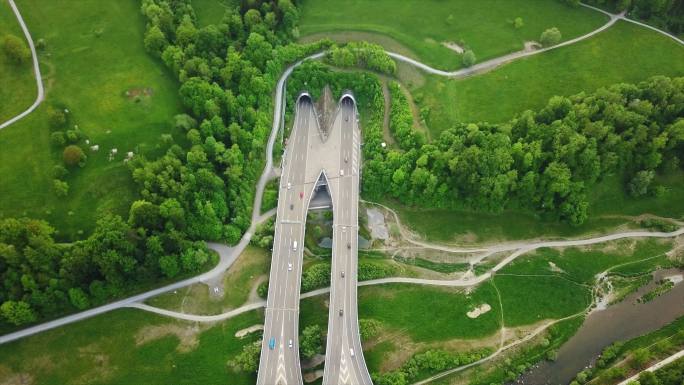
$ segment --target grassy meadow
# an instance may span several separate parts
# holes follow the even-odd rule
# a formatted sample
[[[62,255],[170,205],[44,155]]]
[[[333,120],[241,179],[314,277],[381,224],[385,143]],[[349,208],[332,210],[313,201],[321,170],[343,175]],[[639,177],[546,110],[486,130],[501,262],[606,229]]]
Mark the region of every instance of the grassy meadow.
[[[504,122],[526,109],[536,110],[542,108],[553,95],[571,95],[583,92],[591,92],[599,88],[622,82],[635,83],[656,75],[684,76],[684,48],[673,40],[655,32],[628,22],[620,21],[610,28],[588,39],[575,44],[512,62],[487,73],[458,80],[450,80],[436,76],[426,76],[424,85],[411,89],[419,106],[429,108],[430,112],[426,123],[434,138],[455,122]]]
[[[582,7],[570,7],[558,1],[534,0],[509,0],[505,1],[489,0],[472,1],[466,0],[443,1],[437,0],[407,0],[403,1],[385,0],[350,0],[342,4],[329,0],[304,0],[301,4],[300,32],[302,36],[314,34],[321,37],[330,32],[360,32],[375,34],[364,38],[385,45],[391,49],[398,44],[406,48],[402,52],[442,69],[455,69],[461,66],[461,56],[441,44],[447,42],[462,43],[473,50],[479,62],[511,52],[521,50],[525,41],[537,40],[546,28],[559,27],[565,40],[582,35],[598,27],[607,21],[607,16]],[[513,26],[513,19],[521,17],[524,25],[518,29]]]
[[[39,54],[46,90],[46,100],[33,114],[0,132],[0,147],[11,150],[0,152],[0,174],[4,178],[0,188],[0,217],[29,216],[48,219],[59,231],[58,237],[66,241],[86,235],[100,212],[112,212],[126,215],[130,203],[136,196],[136,188],[123,161],[128,151],[153,157],[166,150],[160,139],[161,135],[172,133],[171,122],[173,115],[180,111],[176,82],[160,63],[146,53],[142,44],[145,25],[137,0],[119,1],[104,7],[96,0],[76,2],[42,2],[34,0],[18,0],[17,4],[35,40],[42,38],[46,40],[46,49]],[[54,165],[61,164],[62,147],[51,146],[47,111],[49,106],[69,109],[68,129],[78,127],[93,145],[99,145],[99,152],[92,152],[84,141],[79,142],[89,157],[84,168],[74,168],[66,178],[70,192],[66,198],[57,198],[52,190],[52,170]],[[109,161],[107,153],[115,147],[119,154]]]

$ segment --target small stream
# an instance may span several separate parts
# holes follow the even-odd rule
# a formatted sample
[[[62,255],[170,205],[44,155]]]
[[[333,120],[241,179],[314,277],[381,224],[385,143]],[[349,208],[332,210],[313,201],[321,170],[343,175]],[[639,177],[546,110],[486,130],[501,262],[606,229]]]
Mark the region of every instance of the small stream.
[[[565,385],[571,382],[579,371],[593,364],[603,348],[617,341],[625,341],[656,330],[684,315],[684,284],[680,282],[673,287],[670,291],[646,303],[636,303],[637,298],[656,287],[656,282],[662,278],[677,274],[682,274],[682,270],[671,269],[658,271],[654,274],[654,278],[649,284],[628,296],[622,301],[603,310],[592,312],[587,318],[576,334],[572,337],[559,349],[556,362],[544,361],[530,372],[520,377],[516,382],[535,385]]]

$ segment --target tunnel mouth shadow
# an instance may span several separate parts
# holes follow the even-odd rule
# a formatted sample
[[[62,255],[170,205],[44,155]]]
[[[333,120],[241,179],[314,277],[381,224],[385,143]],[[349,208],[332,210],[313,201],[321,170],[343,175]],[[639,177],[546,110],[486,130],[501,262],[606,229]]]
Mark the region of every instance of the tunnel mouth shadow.
[[[329,190],[328,181],[326,176],[324,172],[321,172],[315,185],[312,197],[309,203],[309,210],[331,210],[333,206],[332,197]]]

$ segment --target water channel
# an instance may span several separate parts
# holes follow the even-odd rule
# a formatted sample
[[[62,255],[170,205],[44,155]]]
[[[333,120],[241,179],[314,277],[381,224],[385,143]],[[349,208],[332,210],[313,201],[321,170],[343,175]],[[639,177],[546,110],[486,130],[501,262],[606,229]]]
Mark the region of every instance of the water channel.
[[[657,286],[655,282],[665,277],[684,274],[682,270],[670,269],[656,272],[652,281],[627,297],[622,301],[605,309],[592,312],[587,318],[576,334],[572,337],[559,349],[556,361],[552,362],[545,361],[528,373],[522,376],[515,382],[536,385],[565,385],[571,382],[577,373],[595,362],[602,349],[616,341],[625,341],[656,330],[684,315],[684,282],[679,282],[668,292],[646,303],[638,303],[637,299]]]

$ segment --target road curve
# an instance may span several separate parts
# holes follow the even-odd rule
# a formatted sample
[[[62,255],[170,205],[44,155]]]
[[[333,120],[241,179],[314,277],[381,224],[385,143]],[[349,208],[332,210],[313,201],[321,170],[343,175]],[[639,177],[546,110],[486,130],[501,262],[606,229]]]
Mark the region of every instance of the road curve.
[[[21,27],[31,50],[34,74],[38,91],[34,103],[27,109],[18,115],[0,124],[0,130],[10,125],[23,118],[35,110],[41,103],[44,99],[44,89],[37,54],[31,35],[14,1],[15,0],[8,0],[9,4],[13,11]]]

